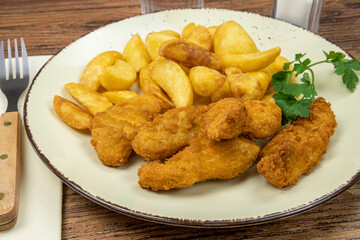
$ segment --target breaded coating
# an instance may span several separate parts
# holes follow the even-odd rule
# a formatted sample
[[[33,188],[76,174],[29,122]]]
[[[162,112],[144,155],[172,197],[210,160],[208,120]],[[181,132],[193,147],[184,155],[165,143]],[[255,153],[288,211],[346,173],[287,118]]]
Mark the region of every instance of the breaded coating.
[[[210,107],[203,105],[197,107],[191,106],[172,109],[163,114],[157,116],[153,121],[146,124],[141,128],[141,130],[132,141],[132,146],[135,152],[150,161],[153,160],[164,159],[174,154],[182,148],[189,145],[190,140],[201,135],[204,132],[202,126],[204,114],[208,109]]]
[[[131,142],[143,125],[148,122],[153,120],[155,116],[166,111],[168,109],[168,105],[164,102],[156,97],[144,95],[140,95],[132,98],[125,102],[117,104],[106,111],[96,114],[91,122],[91,134],[93,138],[91,142],[98,154],[100,161],[107,166],[120,166],[127,162],[128,158],[132,151]]]
[[[326,152],[328,143],[330,138],[333,134],[337,125],[330,103],[327,103],[324,98],[319,97],[314,102],[310,109],[310,115],[306,118],[299,118],[290,125],[283,128],[273,137],[260,153],[261,159],[257,165],[257,169],[260,174],[264,175],[267,180],[275,186],[279,188],[289,186],[296,183],[302,174],[311,172],[313,166],[317,165],[319,161]]]
[[[281,119],[282,115],[281,110],[276,104],[257,100],[244,100],[237,98],[225,98],[215,103],[211,109],[207,112],[205,117],[207,136],[211,139],[217,140],[233,138],[241,134],[249,135],[249,137],[263,139],[270,137],[276,133],[281,126]]]
[[[237,176],[246,170],[256,161],[260,148],[255,142],[244,137],[238,137],[230,140],[226,140],[219,142],[210,139],[193,141],[190,145],[172,157],[168,159],[163,164],[159,161],[154,161],[144,165],[138,170],[139,183],[142,188],[148,188],[154,191],[165,190],[188,187],[197,182],[201,182],[213,179],[230,179]]]

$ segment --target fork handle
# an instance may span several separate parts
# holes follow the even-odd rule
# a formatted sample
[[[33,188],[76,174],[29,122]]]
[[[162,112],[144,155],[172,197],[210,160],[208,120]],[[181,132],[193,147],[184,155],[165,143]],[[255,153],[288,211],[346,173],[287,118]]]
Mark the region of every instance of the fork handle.
[[[13,226],[16,220],[18,214],[20,190],[20,152],[21,130],[21,120],[19,112],[8,112],[2,114],[0,118],[0,230],[5,230]]]

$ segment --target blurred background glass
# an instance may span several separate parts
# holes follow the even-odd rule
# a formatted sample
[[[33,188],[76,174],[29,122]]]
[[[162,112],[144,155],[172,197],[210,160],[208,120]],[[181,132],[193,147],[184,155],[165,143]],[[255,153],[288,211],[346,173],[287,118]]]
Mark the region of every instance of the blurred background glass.
[[[164,10],[173,9],[194,8],[203,8],[204,6],[204,0],[141,0],[141,9],[143,14],[152,12],[156,12]]]

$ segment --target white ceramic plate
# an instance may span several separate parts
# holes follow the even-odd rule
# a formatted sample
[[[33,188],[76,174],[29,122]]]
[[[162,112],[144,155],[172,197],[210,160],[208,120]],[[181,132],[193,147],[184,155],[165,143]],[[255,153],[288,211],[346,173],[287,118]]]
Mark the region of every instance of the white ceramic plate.
[[[54,112],[52,106],[52,99],[55,94],[71,99],[63,84],[79,81],[79,77],[86,64],[99,53],[108,50],[122,51],[125,45],[132,35],[138,33],[144,39],[149,32],[170,29],[180,32],[184,26],[191,22],[207,26],[218,25],[227,20],[234,20],[241,24],[253,38],[260,50],[265,50],[279,45],[282,49],[281,55],[293,60],[295,53],[306,53],[313,61],[324,59],[322,50],[344,51],[319,36],[284,22],[254,14],[227,10],[212,9],[168,11],[134,17],[107,25],[79,39],[68,46],[51,59],[42,69],[33,82],[26,98],[24,119],[27,133],[35,149],[42,160],[52,171],[68,185],[90,199],[112,210],[147,220],[169,224],[202,227],[218,227],[241,226],[265,222],[294,214],[316,206],[332,198],[354,184],[360,177],[360,149],[354,137],[360,135],[360,128],[356,120],[360,118],[360,110],[356,105],[360,100],[360,89],[351,94],[341,82],[341,78],[334,73],[332,65],[322,65],[315,67],[317,92],[331,102],[338,122],[338,127],[328,146],[328,152],[310,174],[301,178],[298,184],[284,189],[278,189],[267,182],[264,177],[256,172],[255,166],[237,178],[226,181],[212,181],[197,184],[193,187],[165,192],[154,192],[140,188],[138,184],[137,170],[145,161],[134,154],[126,165],[116,168],[106,167],[98,160],[96,152],[90,144],[90,136],[72,129],[62,122]]]

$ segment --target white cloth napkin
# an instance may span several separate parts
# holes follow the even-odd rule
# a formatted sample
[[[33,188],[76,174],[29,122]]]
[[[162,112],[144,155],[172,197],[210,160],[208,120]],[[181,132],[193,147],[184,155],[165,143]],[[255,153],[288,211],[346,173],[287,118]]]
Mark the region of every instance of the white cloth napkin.
[[[16,225],[12,228],[6,231],[0,233],[0,239],[8,240],[12,240],[37,239],[35,240],[61,239],[62,200],[62,183],[41,161],[34,151],[29,141],[23,127],[21,161],[21,176],[20,199],[19,213]],[[35,75],[39,70],[51,56],[34,56],[29,58],[30,79],[32,80]],[[7,102],[4,95],[0,92],[0,113],[5,112]],[[23,103],[25,96],[25,92],[19,101],[19,107],[20,113],[22,116]]]

